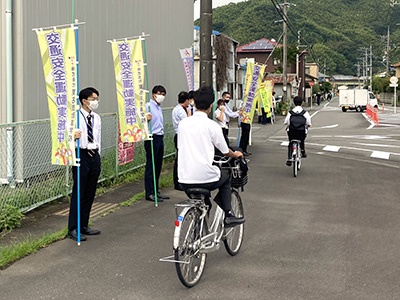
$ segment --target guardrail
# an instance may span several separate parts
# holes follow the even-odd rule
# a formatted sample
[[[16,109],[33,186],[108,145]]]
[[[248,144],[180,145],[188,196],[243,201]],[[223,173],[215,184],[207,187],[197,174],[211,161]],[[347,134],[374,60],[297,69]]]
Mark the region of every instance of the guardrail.
[[[367,104],[367,108],[366,112],[369,117],[374,121],[375,121],[377,126],[379,126],[378,107],[374,107],[370,104]]]

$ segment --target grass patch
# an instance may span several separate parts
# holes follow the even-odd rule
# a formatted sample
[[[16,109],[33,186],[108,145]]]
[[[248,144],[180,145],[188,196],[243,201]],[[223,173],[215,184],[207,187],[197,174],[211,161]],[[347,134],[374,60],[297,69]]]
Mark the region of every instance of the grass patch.
[[[25,240],[13,243],[0,249],[0,270],[5,268],[14,262],[30,254],[35,253],[42,248],[46,247],[52,243],[62,239],[66,236],[69,229],[65,228],[62,230],[52,234],[45,234],[42,238],[36,239],[32,237],[29,237]],[[144,176],[144,168],[139,169],[125,174],[115,179],[111,185],[104,186],[102,191],[105,192],[110,190],[122,184],[142,179]],[[160,177],[159,185],[164,188],[173,186],[173,175],[170,166],[174,158],[170,157],[164,160],[166,169],[168,172]],[[145,198],[145,193],[144,191],[135,195],[125,202],[120,203],[121,207],[131,206],[133,203]],[[103,214],[102,216],[106,216],[107,214],[112,213],[120,208],[115,209],[111,209]]]
[[[41,248],[43,248],[54,242],[62,239],[66,236],[67,232],[67,228],[65,228],[58,232],[52,234],[44,235],[41,239],[36,239],[29,237],[21,242],[13,243],[9,246],[1,247],[0,256],[0,269],[4,269],[10,264],[30,254],[37,252]]]

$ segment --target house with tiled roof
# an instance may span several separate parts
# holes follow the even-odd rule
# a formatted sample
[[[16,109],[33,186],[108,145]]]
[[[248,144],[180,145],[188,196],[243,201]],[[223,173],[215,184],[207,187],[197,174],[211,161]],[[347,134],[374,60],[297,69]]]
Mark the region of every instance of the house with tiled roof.
[[[395,68],[395,76],[399,78],[400,78],[400,62],[397,63],[392,65],[393,68]]]
[[[270,74],[275,72],[278,67],[282,68],[282,63],[280,59],[272,55],[276,48],[280,48],[284,46],[272,39],[270,40],[264,38],[238,47],[237,50],[237,56],[238,62],[242,65],[245,63],[246,59],[261,64],[265,64],[266,66],[265,72],[270,76],[269,78],[274,81],[274,90],[278,96],[283,94],[283,74]],[[305,98],[305,81],[306,77],[305,72],[305,61],[307,53],[306,51],[302,51],[299,56],[298,64],[288,65],[287,68],[287,85],[286,89],[288,92],[288,96],[296,96],[298,95]]]

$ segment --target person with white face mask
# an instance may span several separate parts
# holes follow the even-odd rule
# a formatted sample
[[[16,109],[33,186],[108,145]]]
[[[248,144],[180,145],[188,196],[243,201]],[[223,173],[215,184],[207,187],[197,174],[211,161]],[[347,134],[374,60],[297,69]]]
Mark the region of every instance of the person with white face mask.
[[[190,116],[192,116],[196,110],[194,99],[194,91],[189,91],[189,104],[188,109],[190,113],[189,117]]]
[[[87,240],[86,235],[99,235],[101,231],[92,229],[88,226],[90,213],[95,196],[98,178],[100,174],[101,126],[101,117],[93,111],[99,107],[99,92],[91,86],[80,91],[79,98],[81,104],[81,108],[79,112],[79,118],[80,130],[75,131],[75,140],[79,139],[80,153],[80,201],[81,205],[80,218],[80,229],[81,235],[79,240],[83,241]],[[74,183],[71,199],[68,226],[68,237],[76,241],[78,236],[77,235],[77,167],[72,167]]]
[[[164,151],[164,144],[163,139],[164,135],[163,116],[161,107],[166,95],[166,89],[160,85],[155,85],[152,90],[152,98],[146,105],[146,110],[148,111],[147,118],[150,123],[151,121],[151,126],[153,138],[153,152],[151,148],[151,141],[145,141],[144,145],[146,153],[145,180],[145,192],[146,200],[155,201],[155,195],[157,195],[157,202],[162,202],[170,197],[161,195],[159,191],[159,179],[161,171]],[[156,183],[154,187],[152,157],[152,153],[154,153],[154,162]]]

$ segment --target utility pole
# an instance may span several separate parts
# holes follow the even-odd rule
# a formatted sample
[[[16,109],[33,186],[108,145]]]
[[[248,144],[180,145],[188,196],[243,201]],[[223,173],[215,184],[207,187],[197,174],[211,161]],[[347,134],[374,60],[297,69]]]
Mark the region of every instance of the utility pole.
[[[283,50],[283,101],[290,104],[288,108],[290,108],[291,104],[291,98],[288,103],[287,100],[287,4],[288,6],[287,0],[284,0],[283,9],[283,45],[284,49]]]
[[[358,83],[358,87],[360,87],[360,64],[358,61],[357,66],[357,73]]]
[[[370,78],[369,91],[373,92],[372,91],[372,83],[373,77],[372,62],[372,45],[370,45]]]
[[[390,28],[388,25],[387,41],[386,58],[386,68],[387,76],[389,76],[390,75],[389,62],[390,43]]]
[[[201,0],[200,3],[200,87],[208,86],[213,87],[213,70],[212,49],[211,44],[212,22],[212,0]]]

